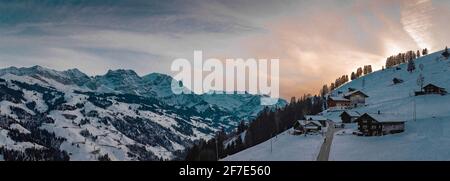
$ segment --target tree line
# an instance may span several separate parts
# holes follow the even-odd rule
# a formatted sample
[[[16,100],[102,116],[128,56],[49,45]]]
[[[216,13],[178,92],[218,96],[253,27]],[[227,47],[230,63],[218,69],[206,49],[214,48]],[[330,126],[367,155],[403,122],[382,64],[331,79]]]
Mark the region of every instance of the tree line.
[[[365,65],[365,66],[357,68],[356,72],[352,72],[350,76],[350,80],[348,75],[343,75],[338,78],[328,86],[327,84],[323,85],[324,86],[320,89],[319,93],[322,97],[326,97],[324,96],[329,93],[342,85],[343,85],[351,80],[354,80],[364,75],[365,75],[369,74],[373,72],[372,67],[371,65]]]
[[[313,114],[312,115],[322,112],[323,98],[320,96],[305,95],[298,99],[294,97],[291,100],[289,104],[282,108],[270,109],[272,108],[265,108],[257,117],[257,118],[247,124],[242,121],[234,132],[228,134],[223,130],[219,131],[214,138],[207,141],[205,140],[201,140],[194,144],[187,152],[186,160],[191,161],[212,161],[223,158],[268,140],[273,137],[291,128],[296,121],[303,119],[305,115]]]
[[[415,51],[411,50],[404,53],[400,53],[396,55],[393,55],[387,58],[386,61],[385,67],[388,68],[390,68],[396,66],[400,64],[406,63],[416,59],[422,56],[428,55],[428,49],[426,48],[421,51],[419,50]]]

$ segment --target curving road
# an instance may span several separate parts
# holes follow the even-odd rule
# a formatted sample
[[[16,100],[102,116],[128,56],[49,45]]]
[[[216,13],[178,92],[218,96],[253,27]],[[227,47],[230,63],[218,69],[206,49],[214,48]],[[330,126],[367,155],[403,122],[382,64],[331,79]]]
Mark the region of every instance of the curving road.
[[[335,123],[331,121],[329,121],[328,124],[329,124],[324,141],[321,147],[319,154],[317,158],[317,161],[328,161],[330,152],[331,146],[333,140],[334,134],[338,131],[342,129],[340,128],[335,128]]]

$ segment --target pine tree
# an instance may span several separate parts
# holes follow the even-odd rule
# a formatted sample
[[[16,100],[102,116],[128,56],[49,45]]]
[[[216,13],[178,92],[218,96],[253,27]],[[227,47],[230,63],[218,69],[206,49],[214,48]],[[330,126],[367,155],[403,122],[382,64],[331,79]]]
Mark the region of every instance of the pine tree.
[[[428,54],[428,49],[426,48],[422,50],[422,55],[424,56]]]
[[[450,52],[449,54],[448,49],[447,46],[442,54],[442,56],[444,56],[447,60],[450,56]]]
[[[362,76],[363,71],[361,67],[360,66],[357,70],[356,77],[358,78]]]
[[[414,60],[410,59],[408,63],[407,71],[411,73],[415,70],[415,65]]]
[[[322,97],[326,97],[324,96],[329,93],[329,90],[327,85],[325,85],[327,84],[323,85],[322,90],[321,88],[320,94]]]

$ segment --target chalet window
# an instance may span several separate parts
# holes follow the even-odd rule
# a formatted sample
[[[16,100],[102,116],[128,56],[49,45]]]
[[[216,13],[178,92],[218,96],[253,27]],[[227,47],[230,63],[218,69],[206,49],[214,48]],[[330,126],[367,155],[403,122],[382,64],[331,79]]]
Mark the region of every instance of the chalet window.
[[[367,123],[367,120],[364,120],[361,122],[366,123]]]
[[[372,125],[372,129],[376,129],[377,127],[378,126]]]
[[[367,129],[369,127],[367,125],[363,125],[363,129]]]

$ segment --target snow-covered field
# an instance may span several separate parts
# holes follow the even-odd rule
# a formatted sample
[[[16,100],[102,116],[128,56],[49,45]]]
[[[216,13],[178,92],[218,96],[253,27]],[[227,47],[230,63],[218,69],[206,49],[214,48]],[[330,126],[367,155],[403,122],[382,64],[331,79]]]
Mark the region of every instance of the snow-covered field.
[[[403,133],[378,137],[362,137],[351,135],[336,135],[334,138],[330,155],[330,160],[347,160],[362,161],[366,160],[371,161],[399,161],[404,160],[413,161],[434,160],[438,161],[443,160],[450,160],[450,117],[443,118],[438,118],[413,121],[409,121],[406,125],[406,131]]]
[[[406,72],[406,65],[399,66],[402,70],[395,70],[395,68],[387,69],[383,71],[378,71],[364,77],[351,82],[338,89],[338,91],[344,92],[349,88],[361,89],[369,96],[366,107],[352,109],[362,113],[375,113],[379,110],[385,114],[390,114],[402,120],[407,121],[404,133],[383,136],[381,137],[361,137],[349,134],[341,135],[337,133],[333,141],[330,156],[330,160],[450,160],[450,95],[441,96],[437,95],[413,96],[413,92],[420,90],[416,80],[421,73],[425,79],[424,85],[431,83],[444,88],[448,91],[450,90],[450,61],[440,58],[440,52],[415,60],[416,70],[412,73]],[[399,78],[404,80],[402,84],[393,85],[392,78]],[[414,121],[414,104],[416,108],[416,121]],[[324,115],[332,116],[331,112]],[[420,63],[424,68],[420,70]],[[353,130],[346,130],[347,134]]]
[[[432,95],[414,96],[414,92],[421,89],[417,81],[421,74],[424,78],[423,86],[430,83],[444,88],[450,92],[450,61],[443,58],[440,51],[423,57],[415,59],[416,70],[410,74],[407,70],[407,65],[403,64],[393,68],[377,71],[350,82],[340,87],[333,92],[334,96],[339,92],[346,93],[350,88],[361,90],[369,96],[366,100],[366,106],[351,109],[362,114],[380,112],[396,119],[405,121],[405,132],[377,137],[362,137],[351,134],[357,129],[357,124],[347,124],[345,129],[335,133],[331,148],[329,160],[342,161],[362,161],[366,160],[375,161],[405,160],[407,161],[450,160],[450,94],[444,95]],[[321,136],[311,137],[294,136],[284,133],[273,140],[272,153],[270,151],[270,140],[229,157],[224,160],[315,160],[323,141]],[[322,115],[335,122],[341,122],[339,115],[343,112],[336,110],[331,111],[325,110]],[[393,84],[393,78],[402,79],[403,83]]]
[[[323,142],[323,137],[320,135],[296,136],[288,133],[293,130],[289,130],[273,138],[272,139],[233,155],[226,157],[223,161],[312,161],[316,160],[318,153]]]

